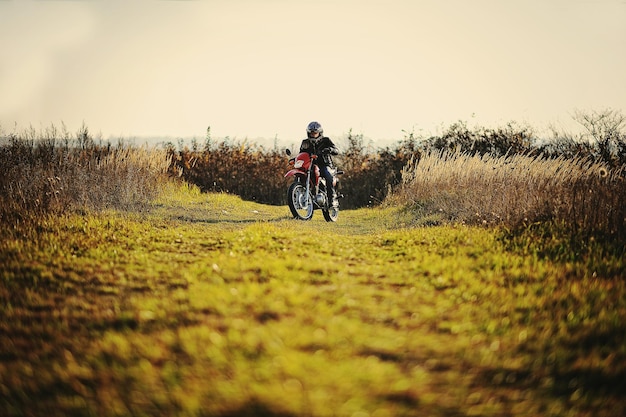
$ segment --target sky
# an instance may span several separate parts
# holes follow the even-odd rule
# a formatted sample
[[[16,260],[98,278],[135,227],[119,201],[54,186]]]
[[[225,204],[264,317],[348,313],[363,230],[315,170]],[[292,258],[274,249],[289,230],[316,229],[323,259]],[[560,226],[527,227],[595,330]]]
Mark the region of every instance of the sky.
[[[548,126],[571,129],[573,112],[609,109],[626,111],[626,0],[117,0],[56,1],[52,0],[0,0],[0,128],[6,131],[64,125],[72,132],[84,125],[104,138],[163,137],[205,137],[209,125],[212,137],[287,142],[303,139],[308,122],[318,120],[330,138],[344,136],[351,130],[381,144],[403,138],[407,131],[426,136],[436,134],[457,120],[494,129],[513,121],[540,130]]]

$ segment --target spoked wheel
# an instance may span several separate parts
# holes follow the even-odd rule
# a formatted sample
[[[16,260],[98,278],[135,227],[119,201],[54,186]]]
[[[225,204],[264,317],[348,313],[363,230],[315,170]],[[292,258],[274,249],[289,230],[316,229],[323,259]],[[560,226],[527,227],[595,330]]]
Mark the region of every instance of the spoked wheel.
[[[288,189],[288,204],[292,214],[296,219],[307,220],[311,219],[314,211],[313,202],[310,195],[308,194],[305,186],[299,182],[293,182]]]
[[[328,210],[324,209],[323,211],[322,209],[323,215],[324,217],[327,222],[336,222],[338,218],[339,212],[339,211],[338,207],[330,207]]]

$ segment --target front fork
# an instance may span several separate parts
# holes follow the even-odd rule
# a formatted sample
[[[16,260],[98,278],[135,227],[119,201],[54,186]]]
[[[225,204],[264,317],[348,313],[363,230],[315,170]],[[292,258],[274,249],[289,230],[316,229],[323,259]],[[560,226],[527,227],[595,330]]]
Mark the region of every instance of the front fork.
[[[306,195],[311,199],[311,203],[317,205],[316,198],[314,197],[318,194],[319,190],[319,184],[315,184],[315,193],[311,192],[311,188],[312,180],[311,178],[314,165],[312,164],[311,163],[311,168],[307,171],[306,186]]]

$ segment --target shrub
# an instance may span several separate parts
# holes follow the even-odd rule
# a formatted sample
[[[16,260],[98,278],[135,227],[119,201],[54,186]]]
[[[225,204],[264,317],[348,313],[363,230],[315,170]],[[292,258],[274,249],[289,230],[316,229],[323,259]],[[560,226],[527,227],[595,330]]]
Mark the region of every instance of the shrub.
[[[241,143],[232,143],[227,139],[217,145],[208,139],[203,150],[195,150],[185,147],[177,151],[171,144],[167,150],[171,158],[170,172],[180,176],[186,181],[196,185],[204,192],[224,192],[238,195],[244,199],[262,203],[279,205],[286,204],[286,181],[283,177],[287,167],[287,157],[276,148],[269,151],[260,146],[252,145],[245,142]]]
[[[413,158],[420,158],[416,140],[412,133],[399,142],[395,148],[388,147],[381,149],[376,153],[367,152],[363,144],[363,135],[354,135],[350,131],[347,137],[348,146],[338,159],[339,164],[345,172],[341,179],[341,192],[346,195],[346,199],[341,203],[343,208],[355,208],[378,205],[383,202],[391,190],[401,183],[402,175],[402,170],[406,163]]]
[[[577,135],[553,131],[553,139],[537,148],[539,153],[552,157],[563,155],[571,157],[589,157],[596,161],[601,161],[614,168],[626,165],[626,116],[617,110],[607,109],[605,110],[588,112],[576,111],[574,118],[582,127],[584,131]]]
[[[533,148],[534,142],[532,129],[525,126],[519,126],[514,122],[510,122],[504,127],[490,129],[479,127],[474,130],[470,130],[465,122],[460,121],[451,125],[440,137],[432,137],[423,141],[421,145],[424,151],[437,150],[457,151],[470,155],[487,155],[498,156],[522,154],[528,153]]]

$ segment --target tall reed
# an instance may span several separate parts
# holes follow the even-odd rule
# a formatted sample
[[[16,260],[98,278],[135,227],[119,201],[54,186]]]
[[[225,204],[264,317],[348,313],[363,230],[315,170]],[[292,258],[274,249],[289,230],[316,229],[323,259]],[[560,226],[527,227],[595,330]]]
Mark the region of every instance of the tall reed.
[[[419,162],[413,161],[404,167],[402,184],[389,199],[388,203],[403,204],[419,210],[423,213],[437,213],[450,220],[473,224],[497,224],[515,228],[537,222],[550,221],[565,225],[577,232],[596,233],[622,240],[626,238],[625,224],[626,214],[626,184],[624,167],[611,169],[600,162],[594,162],[588,158],[567,159],[563,157],[552,159],[519,155],[504,157],[472,155],[455,152],[430,152],[423,155]]]
[[[85,209],[126,208],[147,202],[158,194],[161,181],[170,164],[166,151],[151,148],[127,146],[120,142],[116,147],[107,142],[95,143],[85,129],[75,136],[58,134],[58,130],[52,129],[44,132],[28,132],[3,136],[0,145],[0,164],[4,171],[0,181],[0,223],[6,225],[35,219],[45,214],[59,214],[68,210]]]

